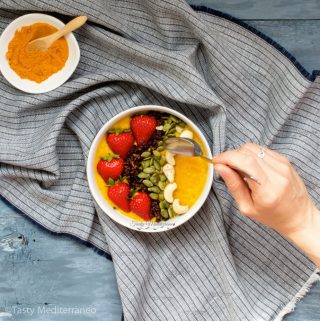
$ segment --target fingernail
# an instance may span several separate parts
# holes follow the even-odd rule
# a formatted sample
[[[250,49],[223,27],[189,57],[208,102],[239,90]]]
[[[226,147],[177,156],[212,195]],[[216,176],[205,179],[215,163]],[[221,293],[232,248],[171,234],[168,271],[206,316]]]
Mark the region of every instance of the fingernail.
[[[221,175],[219,173],[219,166],[215,165],[214,166],[214,172],[217,179],[220,179],[221,177]]]

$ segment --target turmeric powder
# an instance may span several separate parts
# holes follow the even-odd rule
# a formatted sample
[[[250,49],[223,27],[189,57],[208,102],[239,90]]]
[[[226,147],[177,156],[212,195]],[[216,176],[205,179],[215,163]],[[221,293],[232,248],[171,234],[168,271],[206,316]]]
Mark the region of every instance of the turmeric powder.
[[[33,40],[51,34],[57,30],[56,28],[46,23],[35,23],[31,25],[23,27],[15,32],[13,39],[9,43],[8,49],[6,56],[11,67],[21,78],[31,80],[40,83],[48,78],[53,74],[57,72],[63,68],[67,60],[69,53],[68,44],[64,37],[57,40],[45,51],[36,51],[30,52],[26,50],[26,45]]]

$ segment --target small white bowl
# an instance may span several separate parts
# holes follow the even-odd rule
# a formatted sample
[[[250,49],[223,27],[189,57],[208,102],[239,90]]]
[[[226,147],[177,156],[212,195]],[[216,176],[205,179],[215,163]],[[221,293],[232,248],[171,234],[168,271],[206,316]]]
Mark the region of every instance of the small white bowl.
[[[140,106],[129,109],[120,113],[108,121],[100,130],[93,141],[90,148],[87,165],[87,177],[90,190],[95,200],[102,210],[111,218],[118,223],[131,229],[146,232],[157,232],[166,231],[182,224],[189,220],[201,207],[205,201],[210,191],[212,185],[213,175],[213,166],[208,165],[208,173],[205,186],[201,195],[195,204],[191,207],[187,213],[162,222],[139,222],[124,215],[114,209],[106,200],[103,196],[98,187],[95,179],[94,162],[96,152],[101,139],[104,139],[106,132],[118,121],[124,117],[138,113],[150,111],[154,110],[171,114],[181,119],[195,131],[204,144],[206,153],[208,157],[212,157],[211,151],[207,142],[204,136],[197,126],[184,115],[176,111],[166,107],[151,105],[147,105],[145,106]]]
[[[38,22],[47,23],[59,29],[63,27],[64,23],[52,16],[43,14],[34,13],[21,16],[10,23],[3,32],[0,38],[0,71],[10,84],[24,92],[36,94],[43,93],[53,90],[61,85],[68,80],[78,65],[80,58],[80,50],[76,39],[72,33],[65,36],[69,49],[69,55],[65,65],[61,70],[51,76],[47,79],[40,83],[35,82],[27,79],[23,79],[12,70],[6,57],[6,54],[8,50],[8,46],[14,35],[17,30],[24,26],[31,25]]]

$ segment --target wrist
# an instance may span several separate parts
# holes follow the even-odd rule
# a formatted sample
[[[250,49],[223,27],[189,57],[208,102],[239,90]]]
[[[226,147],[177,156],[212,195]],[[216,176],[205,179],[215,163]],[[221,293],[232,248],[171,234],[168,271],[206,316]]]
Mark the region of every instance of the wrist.
[[[285,237],[293,243],[299,248],[320,268],[320,213],[318,209],[314,207],[311,213],[306,217],[306,221],[302,224],[301,228],[294,231],[288,233],[284,233],[283,236]]]
[[[319,211],[314,204],[309,198],[304,199],[297,210],[293,213],[294,209],[291,209],[290,214],[285,216],[285,220],[279,219],[276,226],[272,226],[276,231],[282,235],[290,240],[298,235],[302,234],[307,231],[313,228],[314,222],[318,220],[319,215]]]

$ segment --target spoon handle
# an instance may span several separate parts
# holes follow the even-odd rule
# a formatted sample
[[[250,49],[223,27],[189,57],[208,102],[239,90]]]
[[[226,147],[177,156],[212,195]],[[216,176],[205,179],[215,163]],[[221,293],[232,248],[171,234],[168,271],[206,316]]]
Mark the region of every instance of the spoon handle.
[[[53,34],[51,39],[53,42],[65,35],[77,29],[83,25],[87,20],[87,17],[85,16],[80,16],[78,17],[77,17],[68,22],[65,26]]]
[[[243,171],[238,169],[232,168],[233,169],[241,175],[242,177],[246,179],[250,179],[254,181],[258,184],[261,185],[260,181],[255,177]],[[213,160],[204,156],[198,156],[200,157],[208,162],[212,164],[214,164]]]

